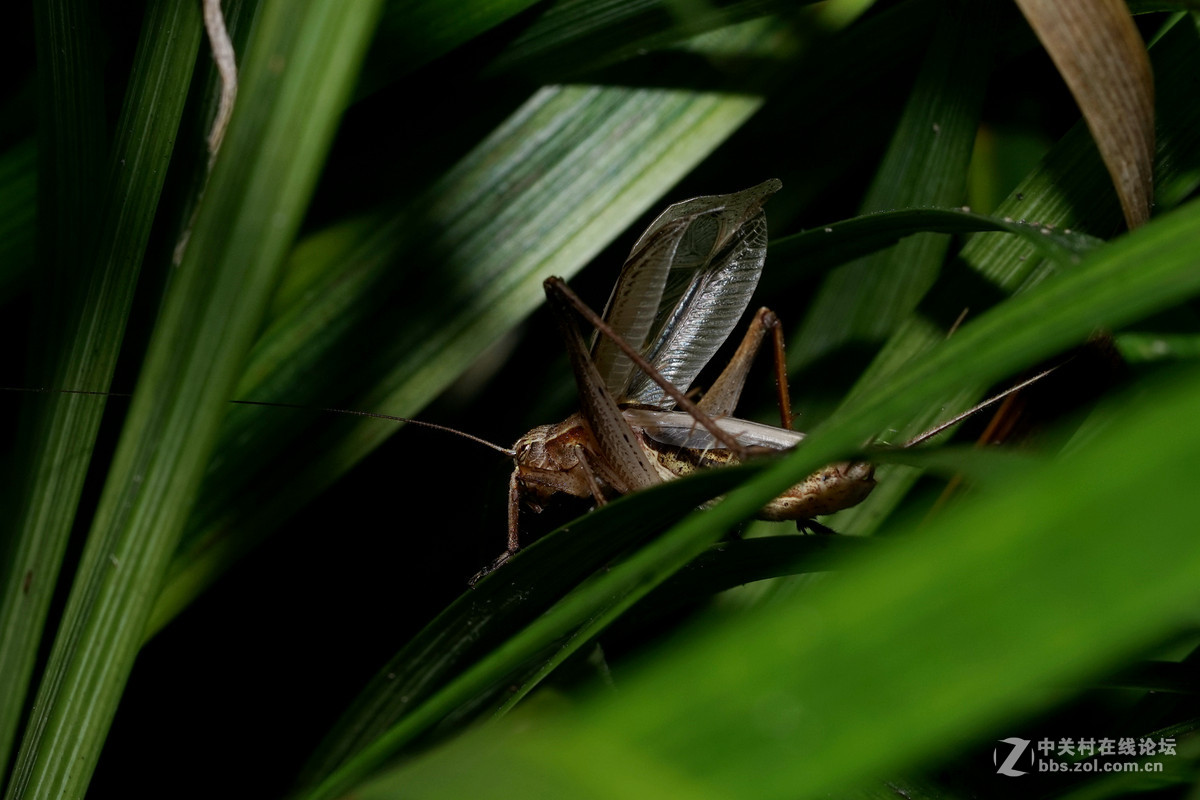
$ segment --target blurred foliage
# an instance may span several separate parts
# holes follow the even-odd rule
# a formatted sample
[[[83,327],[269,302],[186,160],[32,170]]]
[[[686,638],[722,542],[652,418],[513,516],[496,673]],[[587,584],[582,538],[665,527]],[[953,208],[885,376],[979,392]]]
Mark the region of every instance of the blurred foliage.
[[[1197,503],[1188,488],[1200,443],[1197,402],[1200,117],[1198,21],[1183,3],[1131,3],[1155,76],[1155,203],[1145,227],[1124,232],[1121,203],[1071,95],[1014,3],[944,0],[802,4],[772,0],[225,1],[222,5],[241,72],[238,103],[223,148],[212,158],[205,145],[219,88],[197,2],[157,0],[101,9],[92,0],[50,0],[13,11],[14,60],[0,108],[0,299],[9,355],[4,364],[6,529],[0,541],[0,753],[6,797],[228,793],[304,797],[621,796],[1118,797],[1152,789],[1184,797],[1196,776]],[[322,411],[330,407],[418,417],[504,443],[574,410],[574,385],[552,321],[540,308],[542,279],[561,274],[598,308],[639,231],[670,201],[745,188],[776,176],[785,186],[767,206],[772,242],[758,295],[787,325],[794,402],[809,439],[789,458],[706,474],[622,499],[576,520],[577,507],[528,516],[537,542],[470,591],[465,580],[504,548],[506,459],[440,432]],[[728,538],[764,501],[821,465],[862,452],[865,442],[899,443],[1036,367],[1067,363],[1003,412],[1025,408],[1012,447],[972,449],[987,414],[919,451],[879,453],[879,487],[866,504],[820,520],[842,537],[803,536],[779,523],[754,523]],[[1019,766],[1035,773],[1038,741],[1173,739],[1174,755],[1058,757],[1097,768],[1013,777],[996,774],[1015,737],[1033,743]],[[752,373],[740,415],[775,419],[767,368]],[[1103,772],[1117,760],[1162,765],[1162,772]],[[290,408],[230,405],[232,398],[292,404]]]

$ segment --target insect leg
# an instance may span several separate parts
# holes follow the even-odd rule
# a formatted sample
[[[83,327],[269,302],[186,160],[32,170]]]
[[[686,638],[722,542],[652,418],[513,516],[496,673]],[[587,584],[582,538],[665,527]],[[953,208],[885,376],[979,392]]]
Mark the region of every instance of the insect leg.
[[[562,279],[553,276],[544,282],[544,288],[553,308],[572,308],[590,324],[616,344],[634,363],[657,383],[677,404],[680,408],[689,413],[721,443],[739,456],[745,456],[746,450],[735,438],[719,427],[712,417],[705,413],[678,388],[665,379],[639,352],[628,343],[589,307],[572,292]]]
[[[583,416],[604,456],[623,483],[631,490],[643,488],[659,483],[660,479],[650,463],[612,395],[606,387],[584,344],[576,319],[571,312],[570,298],[581,304],[558,278],[550,278],[544,284],[548,300],[563,334],[578,388]]]
[[[775,372],[782,427],[791,430],[793,421],[787,378],[782,326],[777,316],[767,308],[761,308],[755,315],[737,349],[727,365],[698,404],[700,409],[712,416],[724,416],[732,414],[736,408],[749,371],[767,330],[772,332]]]
[[[772,326],[773,352],[777,392],[777,398],[781,419],[781,426],[789,431],[793,429],[794,418],[791,403],[785,348],[785,340],[782,325],[776,316],[772,315],[774,321]]]
[[[503,557],[506,561],[519,547],[519,514],[520,502],[519,468],[514,468],[510,478],[508,491],[507,540],[507,550]]]
[[[604,505],[607,501],[600,487],[594,472],[588,458],[588,452],[585,448],[577,447],[576,452],[579,460],[579,464],[597,507]]]
[[[519,537],[519,503],[520,499],[519,476],[519,468],[513,470],[509,482],[507,520],[508,533],[506,550],[497,557],[489,564],[474,574],[468,581],[468,585],[473,588],[479,580],[502,566],[516,553],[520,546]]]

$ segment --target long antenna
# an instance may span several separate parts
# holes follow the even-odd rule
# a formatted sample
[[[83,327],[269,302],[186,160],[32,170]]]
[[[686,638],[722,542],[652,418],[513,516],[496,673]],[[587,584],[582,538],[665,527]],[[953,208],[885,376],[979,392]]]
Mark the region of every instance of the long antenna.
[[[901,446],[905,448],[913,447],[926,441],[983,409],[1032,384],[1058,369],[1061,364],[1049,368],[1001,392],[925,432],[911,439]]]
[[[420,420],[372,412],[338,408],[309,406],[282,402],[243,400],[228,400],[234,404],[299,409],[373,418],[396,422],[401,422],[454,434],[495,450],[509,457],[515,457],[515,451],[498,445],[484,439],[454,428]],[[52,394],[69,394],[110,397],[131,398],[131,393],[106,392],[75,389],[29,388],[0,387],[0,391]]]
[[[514,457],[516,453],[512,449],[503,447],[479,437],[451,427],[416,419],[371,412],[350,409],[304,406],[306,405],[278,402],[243,400],[229,400],[230,403],[245,405],[278,407],[317,411],[373,418],[406,423],[454,434],[490,448],[510,457]]]

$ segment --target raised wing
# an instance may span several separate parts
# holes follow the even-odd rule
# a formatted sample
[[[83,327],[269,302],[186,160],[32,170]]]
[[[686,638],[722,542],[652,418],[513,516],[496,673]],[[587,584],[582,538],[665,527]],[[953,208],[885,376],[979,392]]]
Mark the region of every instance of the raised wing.
[[[640,237],[624,266],[605,311],[605,320],[676,386],[685,391],[733,330],[748,304],[763,268],[767,239],[766,222],[762,207],[767,198],[782,186],[774,179],[737,193],[696,198],[670,206]],[[674,401],[651,379],[639,371],[619,348],[605,337],[598,337],[592,344],[592,358],[607,387],[619,401],[667,409],[674,408]]]

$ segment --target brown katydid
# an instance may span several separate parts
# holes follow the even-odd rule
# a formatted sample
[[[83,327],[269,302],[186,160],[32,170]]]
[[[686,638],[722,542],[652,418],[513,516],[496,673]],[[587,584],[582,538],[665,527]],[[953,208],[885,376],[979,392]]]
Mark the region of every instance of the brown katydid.
[[[698,403],[684,393],[726,340],[747,308],[764,266],[767,240],[764,203],[782,184],[774,179],[740,192],[695,198],[668,207],[638,239],[623,267],[603,315],[596,314],[559,278],[548,278],[543,286],[564,338],[579,392],[581,410],[557,424],[539,426],[520,438],[509,453],[515,462],[508,486],[507,549],[473,581],[504,563],[520,548],[520,508],[540,511],[554,495],[570,495],[603,504],[610,498],[682,476],[701,468],[734,463],[753,453],[792,449],[804,436],[793,430],[780,324],[770,309],[759,309],[731,360]],[[874,489],[874,466],[863,460],[829,464],[768,503],[757,515],[764,520],[793,520],[802,526],[817,527],[811,519],[856,505]],[[754,357],[767,331],[772,332],[782,427],[775,427],[732,417]],[[915,445],[1046,375],[1048,369],[905,443]],[[577,319],[582,319],[596,330],[590,347],[585,344]]]
[[[602,318],[581,302],[560,278],[549,278],[543,286],[562,331],[580,394],[581,411],[558,424],[540,426],[519,439],[513,449],[515,465],[509,484],[507,549],[481,575],[504,563],[519,547],[521,505],[539,511],[553,495],[566,494],[603,503],[609,498],[669,480],[707,466],[736,462],[755,450],[784,450],[796,445],[804,435],[791,430],[779,322],[768,309],[760,309],[732,359],[702,399],[694,403],[684,392],[732,332],[747,307],[765,262],[767,235],[763,204],[782,185],[775,179],[737,193],[696,198],[670,206],[640,237],[624,265]],[[766,505],[759,514],[764,519],[803,521],[860,503],[874,487],[873,466],[864,462],[845,462],[826,467]],[[782,428],[730,418],[737,404],[753,357],[768,329],[774,333]],[[585,345],[576,320],[580,316],[598,331],[590,348]]]

